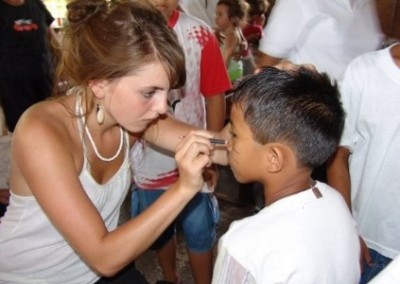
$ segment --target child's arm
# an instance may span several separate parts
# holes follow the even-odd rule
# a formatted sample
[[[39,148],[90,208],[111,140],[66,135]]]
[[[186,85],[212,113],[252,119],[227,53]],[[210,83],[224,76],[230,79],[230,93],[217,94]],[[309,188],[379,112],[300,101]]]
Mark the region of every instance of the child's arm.
[[[351,183],[349,171],[349,162],[350,151],[343,147],[338,147],[337,151],[331,158],[328,162],[327,169],[327,180],[328,184],[340,192],[344,198],[351,212]],[[361,268],[362,266],[363,260],[370,264],[371,260],[371,256],[367,247],[364,241],[360,235],[360,239],[361,253],[362,257],[360,261]]]
[[[350,154],[349,150],[343,147],[338,147],[337,151],[331,158],[328,163],[327,168],[327,183],[340,192],[343,196],[350,210],[351,210],[350,178],[349,169],[349,162],[348,162]]]
[[[206,97],[206,113],[207,129],[211,131],[219,131],[223,128],[225,121],[225,96],[223,93],[210,97]]]
[[[260,68],[270,66],[274,66],[278,64],[279,64],[282,59],[283,58],[279,58],[273,57],[262,52],[260,52],[260,56],[258,60],[258,68]]]
[[[10,193],[9,189],[5,189],[1,188],[0,191],[0,204],[7,205],[9,204]]]
[[[236,32],[229,32],[231,33],[227,33],[225,39],[224,44],[224,48],[222,53],[223,55],[225,65],[228,69],[230,60],[233,58],[236,52],[236,49],[239,44],[239,40],[237,35]]]

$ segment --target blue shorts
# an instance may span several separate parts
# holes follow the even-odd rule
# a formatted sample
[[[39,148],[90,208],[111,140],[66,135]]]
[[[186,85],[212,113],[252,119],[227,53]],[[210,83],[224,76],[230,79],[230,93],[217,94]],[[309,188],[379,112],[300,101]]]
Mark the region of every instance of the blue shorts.
[[[383,270],[384,270],[387,265],[393,260],[382,255],[376,251],[370,248],[368,248],[371,256],[372,262],[369,266],[365,261],[364,259],[363,264],[363,270],[359,284],[365,284],[369,282],[371,280]]]
[[[190,251],[198,253],[203,253],[209,251],[213,246],[216,240],[216,226],[219,218],[217,204],[215,196],[205,193],[197,193],[192,199],[184,208],[173,223],[169,226],[153,244],[150,249],[157,250],[161,248],[174,236],[176,229],[175,227],[177,222],[181,225],[187,246]],[[137,189],[132,192],[131,208],[132,216],[133,217],[137,216],[147,208],[166,191],[164,190],[147,190]]]

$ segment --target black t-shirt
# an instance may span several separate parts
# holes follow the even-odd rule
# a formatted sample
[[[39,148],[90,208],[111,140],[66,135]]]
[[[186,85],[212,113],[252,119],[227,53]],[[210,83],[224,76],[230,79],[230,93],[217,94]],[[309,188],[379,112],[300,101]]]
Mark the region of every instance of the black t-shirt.
[[[12,6],[0,0],[0,76],[5,78],[19,76],[31,76],[43,74],[47,74],[51,72],[51,58],[47,33],[47,29],[54,20],[54,19],[41,0],[25,0],[24,4],[20,6]]]

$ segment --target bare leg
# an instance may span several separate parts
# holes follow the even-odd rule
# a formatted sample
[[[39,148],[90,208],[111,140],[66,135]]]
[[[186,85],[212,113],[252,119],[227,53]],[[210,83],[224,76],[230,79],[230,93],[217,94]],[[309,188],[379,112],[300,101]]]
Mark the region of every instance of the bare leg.
[[[190,264],[191,264],[192,271],[196,284],[210,284],[212,279],[213,261],[213,251],[212,249],[209,251],[204,253],[200,253],[188,252]]]
[[[164,275],[164,280],[175,283],[178,283],[179,278],[176,271],[176,237],[174,236],[159,250],[157,250],[157,257],[162,270]]]

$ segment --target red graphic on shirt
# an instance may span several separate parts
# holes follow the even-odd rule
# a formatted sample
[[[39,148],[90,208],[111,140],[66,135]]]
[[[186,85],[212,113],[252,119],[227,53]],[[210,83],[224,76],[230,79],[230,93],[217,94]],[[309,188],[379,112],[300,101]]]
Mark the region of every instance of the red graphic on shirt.
[[[29,31],[33,31],[38,30],[39,26],[30,19],[19,19],[21,20],[17,20],[14,22],[13,29],[18,32]]]
[[[159,189],[168,186],[177,181],[179,177],[179,173],[178,169],[176,169],[164,174],[158,175],[156,179],[145,179],[147,180],[140,183],[140,187],[144,189]]]
[[[209,40],[212,35],[212,34],[209,29],[206,28],[201,26],[202,27],[193,27],[192,29],[188,34],[189,38],[194,38],[198,41],[200,45],[204,47]]]

